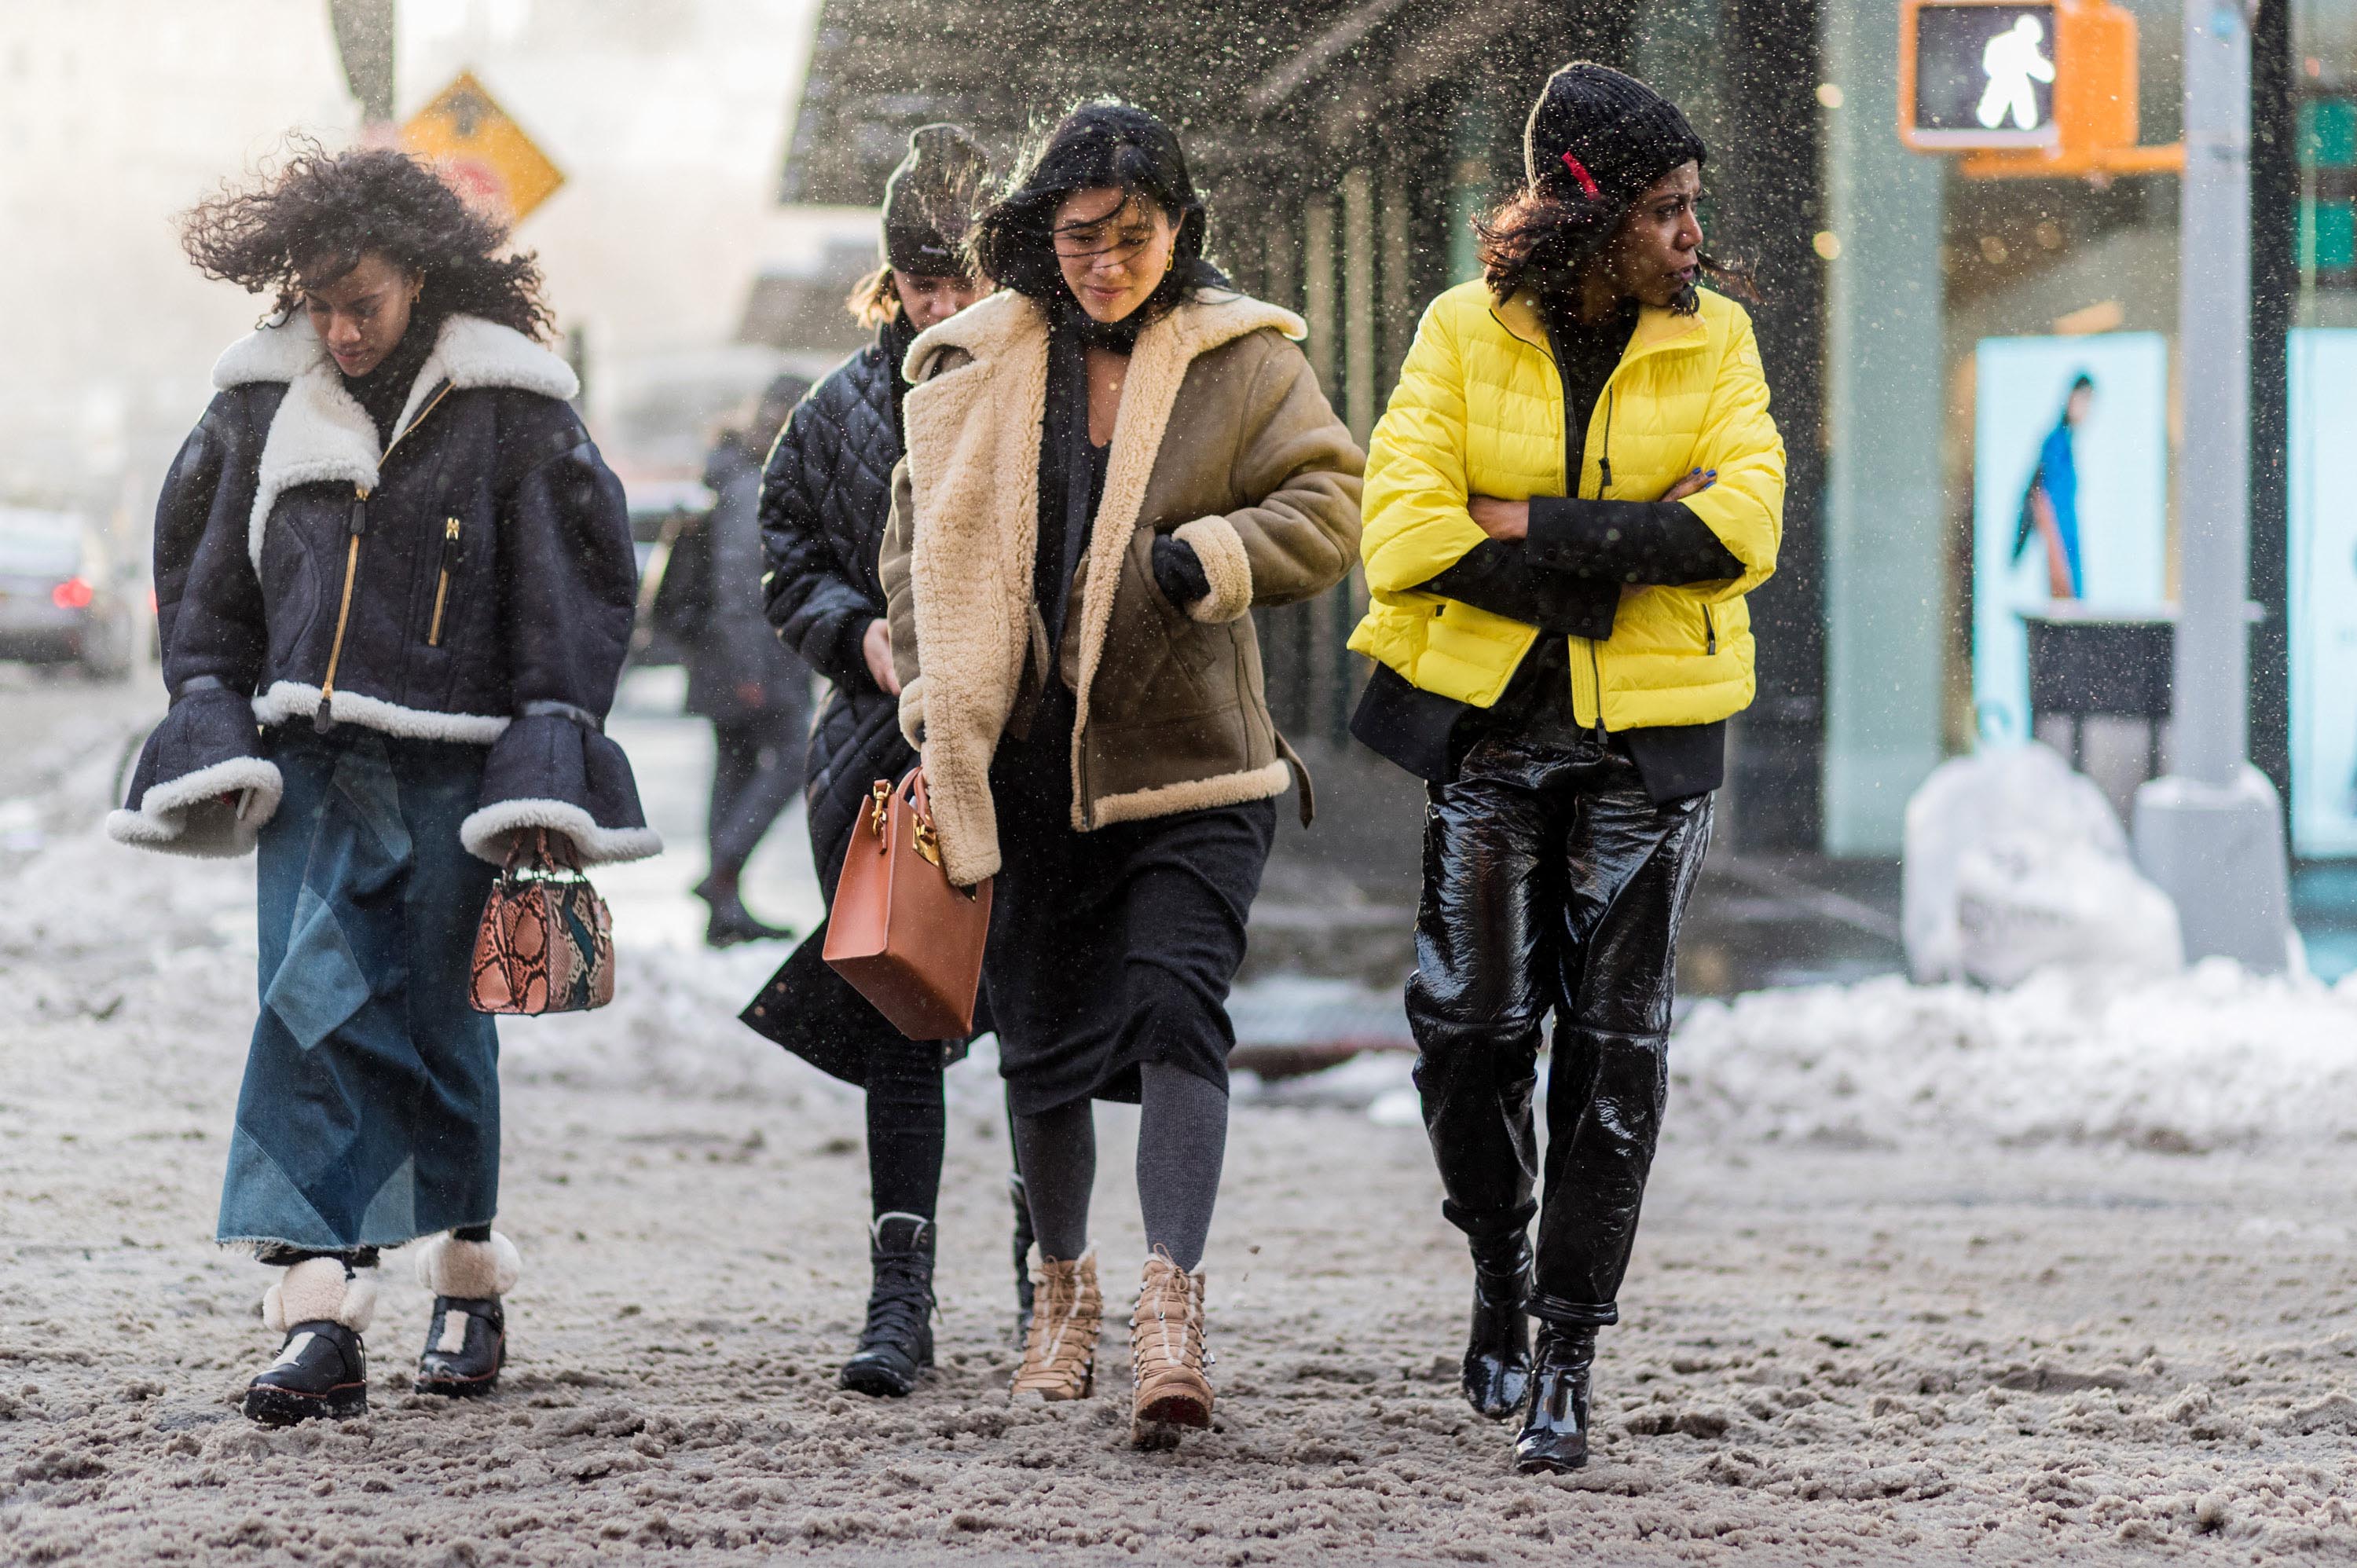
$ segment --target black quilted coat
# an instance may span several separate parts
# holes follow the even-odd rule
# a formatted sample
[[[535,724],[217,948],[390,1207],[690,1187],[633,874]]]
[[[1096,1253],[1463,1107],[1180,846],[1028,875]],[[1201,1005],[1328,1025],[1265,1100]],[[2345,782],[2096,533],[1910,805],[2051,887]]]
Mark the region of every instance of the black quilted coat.
[[[897,702],[876,685],[861,650],[867,627],[887,613],[877,562],[890,504],[890,474],[902,454],[900,359],[913,336],[898,318],[880,328],[877,339],[831,373],[798,405],[770,451],[763,478],[759,516],[768,571],[765,585],[768,618],[782,639],[834,687],[813,730],[808,761],[808,820],[816,865],[830,897],[852,825],[873,779],[904,773],[916,760],[897,729]]]
[[[897,701],[874,683],[861,649],[867,627],[887,613],[877,562],[890,505],[890,476],[903,451],[900,363],[913,335],[898,318],[880,328],[877,340],[831,373],[797,406],[770,454],[763,478],[760,507],[767,617],[784,642],[832,683],[810,740],[806,789],[807,818],[816,867],[830,901],[854,826],[874,779],[904,774],[917,760],[898,728]],[[835,1077],[864,1085],[872,1050],[912,1047],[823,961],[823,924],[801,945],[741,1016],[755,1030]]]

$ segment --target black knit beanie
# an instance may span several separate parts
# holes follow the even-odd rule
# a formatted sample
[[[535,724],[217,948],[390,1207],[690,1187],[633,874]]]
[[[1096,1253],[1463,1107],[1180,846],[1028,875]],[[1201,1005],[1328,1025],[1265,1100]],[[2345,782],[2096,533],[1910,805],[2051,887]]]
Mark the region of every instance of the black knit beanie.
[[[882,250],[884,262],[899,273],[919,276],[961,276],[970,271],[964,252],[965,234],[979,206],[988,170],[987,156],[970,134],[958,125],[934,123],[911,132],[908,155],[888,178],[882,211]]]
[[[1680,110],[1644,83],[1622,72],[1591,62],[1574,62],[1555,72],[1530,114],[1525,132],[1525,175],[1531,186],[1555,200],[1598,202],[1611,216],[1626,209],[1650,186],[1683,163],[1704,161],[1706,149]]]

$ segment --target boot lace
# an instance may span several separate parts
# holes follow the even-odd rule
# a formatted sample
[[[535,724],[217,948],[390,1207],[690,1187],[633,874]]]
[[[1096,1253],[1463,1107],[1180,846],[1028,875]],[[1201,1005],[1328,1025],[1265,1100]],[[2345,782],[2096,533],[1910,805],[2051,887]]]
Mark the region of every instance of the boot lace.
[[[1090,1260],[1045,1262],[1034,1279],[1034,1309],[1026,1342],[1023,1362],[1012,1387],[1015,1392],[1037,1391],[1062,1397],[1079,1397],[1090,1383],[1103,1309]]]
[[[887,1346],[906,1347],[914,1344],[921,1336],[935,1305],[929,1271],[917,1262],[888,1259],[876,1264],[866,1323],[858,1342],[858,1349],[864,1351]]]
[[[1197,1279],[1179,1268],[1166,1248],[1158,1246],[1147,1264],[1139,1301],[1131,1321],[1134,1380],[1141,1390],[1155,1380],[1177,1375],[1200,1380],[1208,1358],[1204,1344],[1203,1302]]]

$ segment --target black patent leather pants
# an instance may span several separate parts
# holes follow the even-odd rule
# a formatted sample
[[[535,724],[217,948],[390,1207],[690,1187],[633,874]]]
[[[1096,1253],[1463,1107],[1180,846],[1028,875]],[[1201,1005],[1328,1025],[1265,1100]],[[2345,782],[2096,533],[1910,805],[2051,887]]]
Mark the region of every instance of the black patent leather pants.
[[[1429,786],[1415,972],[1407,985],[1407,1014],[1420,1052],[1415,1077],[1446,1196],[1444,1214],[1469,1236],[1477,1251],[1539,1218],[1532,1314],[1559,1324],[1613,1324],[1663,1114],[1678,928],[1708,842],[1713,811],[1708,795],[1656,805],[1627,756],[1588,734],[1536,737],[1500,732],[1475,744],[1451,783]],[[1542,1029],[1555,1016],[1542,1207],[1533,1201],[1539,1172],[1532,1105]]]

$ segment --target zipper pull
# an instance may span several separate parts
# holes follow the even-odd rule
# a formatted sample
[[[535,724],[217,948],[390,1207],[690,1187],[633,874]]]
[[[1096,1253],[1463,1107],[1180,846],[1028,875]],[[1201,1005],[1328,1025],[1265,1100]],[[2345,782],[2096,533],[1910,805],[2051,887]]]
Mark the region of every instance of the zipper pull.
[[[451,576],[457,564],[462,521],[456,517],[447,517],[427,645],[437,648]]]
[[[1607,395],[1605,421],[1602,438],[1604,446],[1599,458],[1600,478],[1598,499],[1606,499],[1613,483],[1609,450],[1609,439],[1617,394],[1608,392]]]

